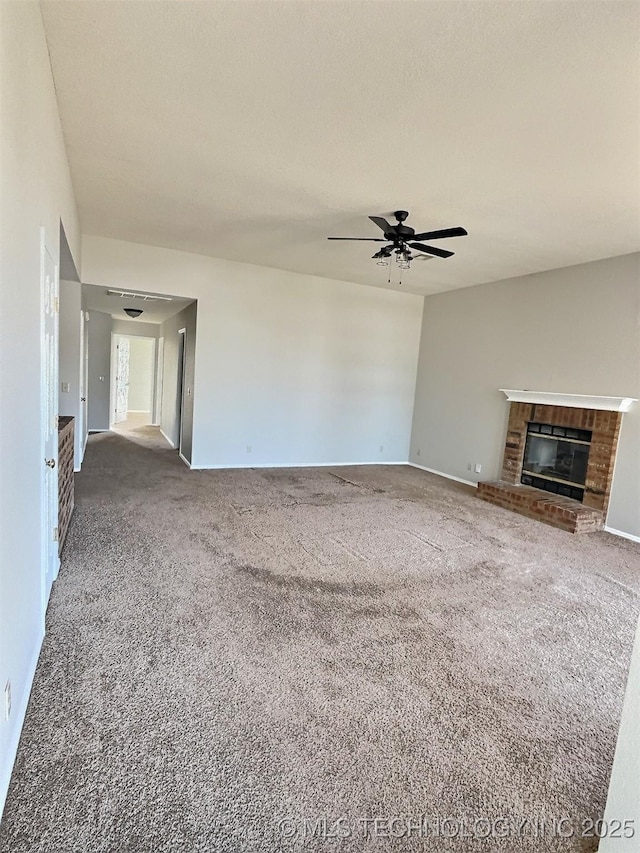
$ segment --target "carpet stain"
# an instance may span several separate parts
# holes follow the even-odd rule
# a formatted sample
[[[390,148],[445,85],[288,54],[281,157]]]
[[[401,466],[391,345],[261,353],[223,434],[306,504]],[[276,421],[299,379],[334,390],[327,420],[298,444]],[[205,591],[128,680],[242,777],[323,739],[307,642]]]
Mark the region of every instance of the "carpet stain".
[[[333,595],[363,595],[371,597],[377,597],[383,595],[383,589],[371,583],[360,583],[355,581],[347,582],[335,582],[295,575],[282,575],[268,569],[251,565],[237,566],[238,571],[260,582],[292,590]]]

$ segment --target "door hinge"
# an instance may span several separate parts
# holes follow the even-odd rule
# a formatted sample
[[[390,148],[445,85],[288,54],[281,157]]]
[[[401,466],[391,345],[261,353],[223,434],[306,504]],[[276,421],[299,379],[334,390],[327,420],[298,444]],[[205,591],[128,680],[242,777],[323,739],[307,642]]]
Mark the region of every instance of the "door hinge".
[[[53,541],[56,542],[58,541],[58,528],[57,526],[53,528]]]
[[[54,298],[54,309],[55,313],[59,313],[59,298],[60,297],[56,296]]]
[[[54,430],[57,430],[59,425],[59,417],[58,415],[54,415],[53,418],[53,426]]]

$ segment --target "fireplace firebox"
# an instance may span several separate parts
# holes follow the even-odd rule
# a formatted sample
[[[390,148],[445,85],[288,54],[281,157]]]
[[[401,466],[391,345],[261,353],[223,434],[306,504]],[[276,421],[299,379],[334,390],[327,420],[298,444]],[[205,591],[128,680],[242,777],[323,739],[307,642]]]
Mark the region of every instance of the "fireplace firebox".
[[[581,501],[584,499],[584,488],[586,481],[590,446],[592,438],[592,431],[542,423],[528,422],[521,478],[521,483],[555,494]]]

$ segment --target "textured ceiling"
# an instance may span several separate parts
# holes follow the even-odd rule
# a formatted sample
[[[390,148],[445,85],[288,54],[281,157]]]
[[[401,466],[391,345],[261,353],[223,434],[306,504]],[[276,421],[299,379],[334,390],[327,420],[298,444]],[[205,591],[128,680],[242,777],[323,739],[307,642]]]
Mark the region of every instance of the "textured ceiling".
[[[470,235],[437,243],[456,252],[454,258],[415,262],[402,287],[425,294],[639,250],[640,6],[637,2],[322,2],[318,0],[239,2],[50,2],[42,4],[63,128],[84,232],[368,284],[386,286],[387,272],[369,259],[377,244],[327,242],[326,235],[378,236],[367,216],[406,207],[416,231],[463,225]]]

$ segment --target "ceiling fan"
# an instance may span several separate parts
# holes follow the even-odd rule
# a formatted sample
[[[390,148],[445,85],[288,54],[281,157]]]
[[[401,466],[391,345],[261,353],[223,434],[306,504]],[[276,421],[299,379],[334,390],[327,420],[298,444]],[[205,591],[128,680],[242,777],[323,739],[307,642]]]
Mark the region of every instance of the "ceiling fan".
[[[458,227],[424,232],[416,234],[414,229],[404,223],[409,215],[407,211],[399,210],[394,212],[397,223],[392,225],[384,217],[372,216],[368,218],[373,222],[383,231],[384,237],[355,238],[351,237],[329,237],[328,240],[347,240],[385,242],[390,244],[381,248],[371,257],[378,260],[378,264],[385,265],[395,250],[397,260],[401,268],[408,269],[412,258],[411,249],[432,256],[443,258],[453,256],[453,252],[427,245],[418,241],[427,240],[438,240],[451,237],[467,235],[467,231],[462,227]]]

